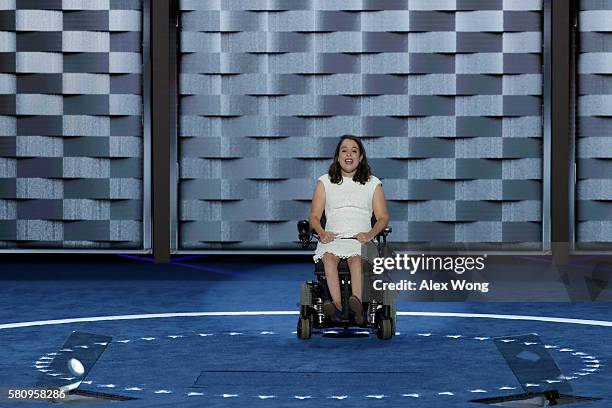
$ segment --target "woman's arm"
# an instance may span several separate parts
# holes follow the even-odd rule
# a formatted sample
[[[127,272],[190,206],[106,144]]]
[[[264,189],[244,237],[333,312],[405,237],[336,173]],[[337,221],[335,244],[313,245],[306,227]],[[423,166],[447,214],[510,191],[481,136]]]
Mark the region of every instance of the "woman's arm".
[[[364,243],[371,241],[387,226],[387,222],[389,222],[389,214],[387,211],[387,202],[385,199],[385,194],[382,190],[382,186],[378,185],[374,191],[374,195],[372,198],[372,208],[374,211],[374,215],[376,218],[376,223],[369,232],[361,232],[355,236],[359,242]]]
[[[321,242],[326,243],[333,241],[335,234],[324,230],[321,224],[321,219],[325,206],[325,189],[322,182],[320,180],[316,186],[313,196],[309,217],[310,226],[319,236]]]
[[[389,218],[386,201],[382,187],[383,186],[379,184],[375,189],[373,196],[372,203],[374,214],[377,221],[370,231],[366,235],[367,241],[373,240],[387,225]]]
[[[323,213],[325,205],[325,190],[322,182],[318,181],[313,195],[312,202],[309,216],[309,220],[311,228],[320,236],[324,230],[321,225],[321,217]]]

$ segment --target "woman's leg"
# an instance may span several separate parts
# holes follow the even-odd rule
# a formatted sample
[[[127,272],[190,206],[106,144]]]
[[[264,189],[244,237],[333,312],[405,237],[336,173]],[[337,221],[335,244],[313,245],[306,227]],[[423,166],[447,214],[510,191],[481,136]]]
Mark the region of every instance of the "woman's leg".
[[[351,281],[352,295],[356,297],[361,301],[362,299],[362,289],[361,256],[353,256],[348,259],[348,266],[350,271]]]
[[[331,253],[325,253],[322,258],[328,288],[332,297],[332,301],[338,310],[342,310],[342,304],[341,299],[339,277],[338,270],[339,258]]]
[[[352,296],[350,297],[348,302],[349,308],[354,315],[355,321],[358,325],[362,325],[364,323],[365,319],[363,306],[361,302],[362,298],[362,274],[361,267],[362,265],[360,256],[353,256],[348,259],[348,264],[351,277]]]

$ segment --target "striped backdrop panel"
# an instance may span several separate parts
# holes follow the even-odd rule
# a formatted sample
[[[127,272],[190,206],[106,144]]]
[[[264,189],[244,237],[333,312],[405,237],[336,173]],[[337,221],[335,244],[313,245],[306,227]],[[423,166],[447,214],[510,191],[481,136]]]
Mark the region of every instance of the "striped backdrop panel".
[[[398,0],[212,1],[180,0],[179,169],[179,249],[249,248],[296,248],[296,221],[307,217],[316,178],[326,172],[339,136],[348,132],[362,137],[375,174],[383,180],[396,242],[523,244],[542,242],[542,45],[543,13],[541,0]]]
[[[612,23],[612,1],[580,0],[579,5],[578,66],[576,132],[576,194],[575,241],[581,249],[609,248],[612,241]]]
[[[142,190],[143,186],[142,89],[142,6],[140,0],[0,0],[0,248],[85,249],[124,249],[141,248],[143,244]]]

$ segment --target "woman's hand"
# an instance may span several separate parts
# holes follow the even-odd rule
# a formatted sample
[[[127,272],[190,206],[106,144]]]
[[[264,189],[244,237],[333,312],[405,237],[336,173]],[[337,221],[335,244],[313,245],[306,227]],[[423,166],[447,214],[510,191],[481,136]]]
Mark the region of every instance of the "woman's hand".
[[[336,236],[336,234],[332,232],[327,231],[323,231],[320,237],[319,241],[322,243],[326,244],[334,240]]]
[[[369,232],[361,232],[357,234],[356,233],[355,237],[358,241],[362,243],[366,243],[372,240],[373,238]]]

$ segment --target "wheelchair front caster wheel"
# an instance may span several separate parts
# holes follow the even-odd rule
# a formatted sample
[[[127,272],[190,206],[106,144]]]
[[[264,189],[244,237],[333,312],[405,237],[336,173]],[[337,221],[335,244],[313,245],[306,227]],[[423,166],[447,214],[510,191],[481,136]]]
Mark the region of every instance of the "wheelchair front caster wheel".
[[[311,337],[312,331],[312,322],[310,318],[299,317],[297,325],[297,336],[298,338],[303,340],[308,339]]]
[[[385,317],[378,319],[377,326],[377,336],[378,338],[383,340],[387,340],[391,339],[393,335],[392,326],[392,322],[390,318]]]

